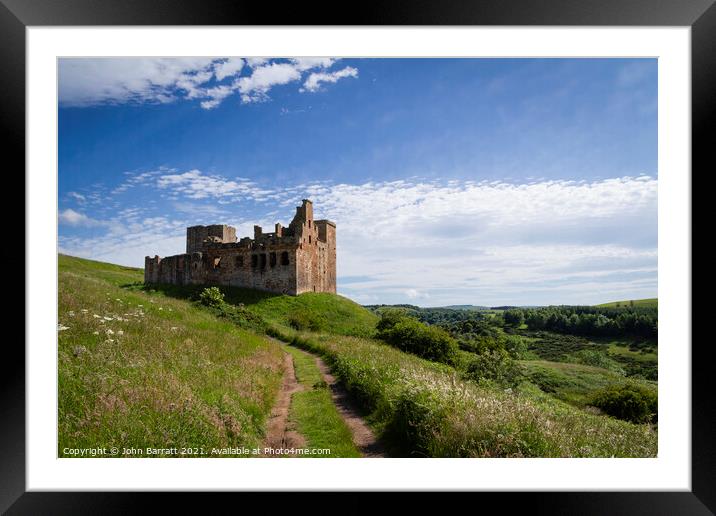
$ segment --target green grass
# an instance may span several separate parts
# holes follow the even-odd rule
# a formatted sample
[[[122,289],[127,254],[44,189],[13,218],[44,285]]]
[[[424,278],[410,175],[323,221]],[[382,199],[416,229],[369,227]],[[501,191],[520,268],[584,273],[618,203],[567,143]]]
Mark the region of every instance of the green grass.
[[[293,394],[291,401],[290,414],[291,421],[295,424],[297,431],[305,437],[309,448],[330,449],[330,455],[321,455],[320,457],[342,458],[362,456],[353,443],[351,431],[346,425],[333,402],[330,392],[315,361],[315,357],[291,346],[285,346],[284,350],[290,353],[293,358],[297,379],[305,390]]]
[[[648,352],[640,351],[636,351],[629,347],[629,342],[613,341],[607,344],[607,351],[609,355],[617,356],[617,358],[624,357],[641,362],[646,362],[656,364],[658,361],[657,347],[656,346],[648,348]]]
[[[279,345],[262,336],[243,330],[183,300],[174,299],[161,293],[130,290],[120,286],[142,281],[142,270],[62,256],[58,257],[59,267],[58,323],[65,329],[58,330],[58,454],[65,457],[64,448],[111,447],[126,448],[204,448],[198,455],[211,456],[212,447],[258,447],[263,440],[266,420],[282,381],[282,353]]]
[[[60,332],[60,451],[63,446],[257,446],[263,435],[266,418],[280,386],[282,355],[279,345],[187,301],[198,294],[203,287],[141,286],[141,270],[60,256],[60,323],[69,328]],[[370,426],[388,443],[393,455],[443,457],[654,457],[657,451],[657,432],[655,426],[625,422],[577,408],[590,388],[610,382],[609,371],[572,364],[532,364],[532,371],[540,369],[556,379],[557,388],[549,395],[527,381],[512,391],[464,380],[456,369],[412,356],[371,338],[377,316],[349,300],[332,294],[304,294],[293,298],[244,289],[222,287],[228,303],[241,304],[268,324],[271,333],[322,356],[367,413]],[[291,410],[299,429],[314,446],[334,449],[341,456],[353,456],[344,431],[325,414],[330,392],[314,387],[317,373],[306,360],[296,360],[298,380],[311,384],[311,389],[297,394]],[[532,352],[569,353],[597,345],[574,341],[555,343],[553,338],[532,342]],[[112,318],[102,323],[93,314]]]
[[[358,304],[340,295],[324,293],[305,293],[297,296],[281,295],[238,287],[218,286],[225,295],[225,302],[237,305],[243,305],[248,310],[275,326],[285,329],[289,328],[333,333],[342,335],[363,336],[371,336],[378,318],[375,314]],[[188,286],[158,285],[150,287],[163,293],[168,296],[184,299],[196,299],[204,286]],[[136,288],[143,288],[139,284]]]
[[[632,381],[655,391],[657,387],[651,382],[626,379],[622,376],[603,368],[573,363],[561,363],[542,360],[528,360],[520,362],[528,378],[545,392],[555,397],[578,407],[583,407],[594,392],[608,385]]]
[[[649,299],[629,300],[618,301],[600,304],[594,306],[607,308],[622,307],[636,306],[647,307],[658,307],[658,298],[647,298]]]
[[[308,350],[323,355],[354,397],[369,413],[368,421],[386,441],[393,455],[443,457],[654,457],[657,449],[657,434],[654,426],[638,425],[587,412],[554,398],[528,383],[513,392],[482,386],[463,380],[454,368],[409,355],[372,339],[324,334],[290,332],[282,337]]]

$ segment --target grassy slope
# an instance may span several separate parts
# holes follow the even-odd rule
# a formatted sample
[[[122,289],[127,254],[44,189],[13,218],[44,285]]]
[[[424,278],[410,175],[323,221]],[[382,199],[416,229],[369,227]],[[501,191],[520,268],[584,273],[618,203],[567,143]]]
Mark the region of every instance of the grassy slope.
[[[658,307],[658,298],[648,298],[650,299],[633,300],[634,306],[653,307]],[[630,306],[630,300],[626,300],[624,301],[618,301],[600,304],[594,306],[601,307],[615,307],[618,305],[621,307],[626,307]]]
[[[227,302],[236,305],[242,304],[250,311],[258,315],[275,326],[286,329],[290,327],[309,330],[322,331],[344,335],[366,336],[371,334],[379,317],[360,305],[342,296],[324,293],[305,293],[298,296],[279,295],[245,288],[235,287],[219,286]],[[180,298],[197,298],[203,286],[181,286],[163,285],[155,287],[168,296]]]
[[[267,417],[281,383],[282,353],[278,344],[240,329],[184,301],[169,298],[159,293],[130,291],[120,286],[143,280],[139,270],[59,255],[59,323],[68,328],[58,332],[59,454],[66,447],[162,447],[203,446],[208,456],[211,447],[259,446]]]
[[[537,385],[544,391],[553,395],[557,398],[577,406],[585,406],[593,392],[614,383],[623,383],[627,380],[622,376],[602,368],[587,365],[564,362],[555,362],[543,360],[525,360],[520,362],[530,380]],[[656,385],[652,382],[634,379],[629,381],[636,383],[650,389],[656,390]]]
[[[538,388],[527,384],[518,392],[506,392],[500,389],[481,387],[474,383],[461,380],[455,369],[412,356],[370,339],[323,334],[303,333],[294,339],[295,344],[325,356],[349,390],[369,413],[369,420],[380,433],[395,445],[403,444],[403,449],[392,451],[401,455],[443,457],[648,457],[657,455],[657,432],[649,425],[636,425],[611,418],[587,413],[541,392]]]
[[[309,448],[317,448],[330,449],[331,453],[325,457],[337,458],[342,457],[361,457],[360,453],[356,448],[352,440],[352,433],[343,420],[332,400],[331,393],[324,381],[313,356],[290,346],[284,346],[285,351],[292,355],[297,379],[303,386],[305,390],[294,394],[291,401],[290,418],[296,425],[297,430],[305,437]]]
[[[325,294],[304,294],[298,297],[280,296],[244,289],[222,287],[228,302],[245,304],[246,308],[266,319],[285,340],[300,334],[296,344],[324,355],[352,393],[370,414],[370,420],[374,427],[395,443],[404,443],[404,454],[447,457],[452,456],[656,456],[657,432],[647,425],[636,425],[585,412],[543,393],[529,384],[514,393],[483,387],[461,380],[454,369],[417,358],[368,338],[377,317],[344,297]],[[161,287],[158,296],[167,301],[169,297],[185,298],[197,294],[200,288]],[[304,331],[298,332],[290,326],[301,326]]]

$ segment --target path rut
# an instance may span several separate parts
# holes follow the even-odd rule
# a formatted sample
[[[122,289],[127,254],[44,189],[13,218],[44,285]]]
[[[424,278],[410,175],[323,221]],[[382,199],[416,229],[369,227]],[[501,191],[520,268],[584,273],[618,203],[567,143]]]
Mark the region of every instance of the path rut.
[[[264,443],[264,447],[276,449],[303,448],[306,446],[306,441],[303,435],[297,432],[289,423],[288,418],[292,395],[305,389],[297,381],[293,361],[291,354],[285,353],[284,360],[284,378],[281,390],[273,407],[268,424],[267,433]],[[264,454],[264,456],[275,456],[271,454]]]
[[[360,412],[347,391],[331,373],[329,368],[320,357],[315,357],[316,363],[330,389],[334,403],[353,435],[353,442],[363,455],[370,458],[385,457],[386,453],[385,449],[360,414]]]
[[[358,408],[347,391],[331,373],[330,369],[320,357],[299,348],[293,348],[315,358],[316,364],[331,392],[332,399],[339,413],[352,433],[354,443],[363,456],[368,458],[387,457],[384,447],[362,417]],[[301,448],[306,446],[306,439],[289,424],[289,413],[292,395],[305,389],[296,379],[293,359],[289,353],[285,353],[284,362],[284,379],[281,391],[272,410],[268,425],[267,436],[265,440],[265,447],[276,448]]]

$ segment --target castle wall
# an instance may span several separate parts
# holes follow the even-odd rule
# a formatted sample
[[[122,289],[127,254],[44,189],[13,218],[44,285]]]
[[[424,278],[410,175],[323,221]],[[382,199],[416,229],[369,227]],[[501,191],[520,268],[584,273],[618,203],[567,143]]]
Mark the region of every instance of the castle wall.
[[[251,288],[285,294],[295,295],[305,292],[336,292],[336,263],[335,224],[329,221],[313,221],[312,202],[304,200],[303,205],[297,208],[296,214],[288,228],[277,224],[273,233],[263,233],[260,226],[254,227],[254,240],[247,237],[236,242],[235,228],[224,225],[187,227],[187,253],[163,258],[157,257],[145,257],[145,283],[162,283],[184,285],[227,285]]]

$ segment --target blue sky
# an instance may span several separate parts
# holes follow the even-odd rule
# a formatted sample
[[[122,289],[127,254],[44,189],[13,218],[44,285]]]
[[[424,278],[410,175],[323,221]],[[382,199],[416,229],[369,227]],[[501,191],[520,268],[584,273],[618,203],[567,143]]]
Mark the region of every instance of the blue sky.
[[[62,253],[142,267],[144,255],[183,253],[186,226],[213,223],[233,224],[241,236],[251,235],[253,224],[288,223],[301,198],[313,199],[317,217],[334,219],[338,227],[338,292],[362,303],[410,303],[426,306],[453,304],[582,304],[657,295],[657,64],[655,59],[372,59],[115,58],[59,60],[59,245]]]

